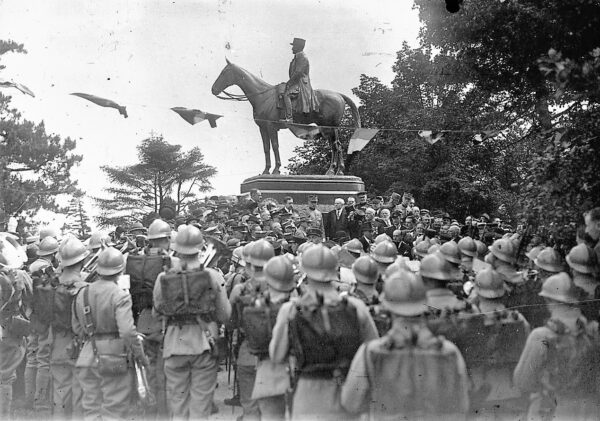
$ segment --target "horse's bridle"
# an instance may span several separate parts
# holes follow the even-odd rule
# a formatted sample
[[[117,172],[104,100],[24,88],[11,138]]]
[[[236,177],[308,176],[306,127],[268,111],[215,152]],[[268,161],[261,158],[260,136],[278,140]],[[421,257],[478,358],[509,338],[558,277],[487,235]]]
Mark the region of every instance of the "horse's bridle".
[[[276,86],[272,86],[272,87],[260,92],[255,93],[251,95],[239,94],[234,94],[227,92],[225,89],[221,92],[226,96],[215,95],[217,98],[225,100],[242,101],[249,101],[250,98],[255,96],[260,95],[269,91],[276,88]]]

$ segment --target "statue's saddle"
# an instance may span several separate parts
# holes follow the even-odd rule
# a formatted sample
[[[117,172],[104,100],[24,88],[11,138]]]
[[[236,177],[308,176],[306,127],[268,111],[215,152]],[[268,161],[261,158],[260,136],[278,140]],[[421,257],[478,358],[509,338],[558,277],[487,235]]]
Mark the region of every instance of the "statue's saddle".
[[[284,111],[285,112],[284,96],[285,92],[286,83],[281,83],[277,85],[276,84],[277,98],[277,108]],[[296,101],[298,96],[298,92],[294,92],[290,93],[290,98],[292,102],[292,109],[295,109],[294,105]]]

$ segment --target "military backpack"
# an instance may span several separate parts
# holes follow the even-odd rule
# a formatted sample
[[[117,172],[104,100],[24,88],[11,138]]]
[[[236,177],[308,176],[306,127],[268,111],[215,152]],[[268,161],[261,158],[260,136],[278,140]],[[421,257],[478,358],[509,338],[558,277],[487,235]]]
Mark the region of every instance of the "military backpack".
[[[125,273],[130,276],[130,292],[132,299],[132,308],[133,314],[136,319],[139,314],[143,309],[152,307],[153,293],[154,284],[159,274],[170,267],[170,257],[166,253],[155,255],[129,255],[126,262]]]
[[[194,270],[187,270],[185,267],[180,270],[171,270],[161,275],[157,280],[161,293],[161,299],[153,304],[157,312],[165,316],[175,317],[178,316],[199,316],[206,321],[212,321],[215,315],[218,292],[213,286],[213,281],[210,272],[202,267]]]
[[[578,318],[576,329],[571,332],[560,320],[550,319],[545,325],[557,335],[548,340],[548,353],[546,369],[549,375],[547,388],[557,395],[573,395],[577,397],[588,395],[596,395],[600,391],[599,382],[600,345],[598,337],[598,325],[594,322],[587,322]]]
[[[375,341],[365,343],[364,362],[371,389],[371,412],[375,419],[399,419],[422,418],[424,413],[430,416],[460,412],[465,410],[467,403],[464,397],[467,393],[459,367],[456,353],[444,348],[442,338],[433,336],[420,339],[415,332],[414,337],[398,343],[390,336],[382,337],[380,345]]]
[[[248,305],[243,308],[242,320],[242,324],[250,353],[259,357],[264,357],[269,355],[269,346],[272,336],[272,331],[276,321],[277,315],[283,303],[284,302],[272,303],[268,295],[263,298],[256,301],[254,305]]]
[[[371,316],[374,322],[380,337],[384,335],[390,330],[392,324],[392,320],[390,314],[385,310],[381,307],[380,303],[379,298],[375,296],[368,298],[361,290],[356,290],[350,294],[357,298],[358,298],[366,304],[369,310]]]
[[[33,308],[33,313],[34,325],[52,326],[55,329],[65,331],[72,331],[71,323],[72,309],[74,299],[80,290],[87,285],[84,281],[79,281],[68,285],[60,283],[58,277],[50,267],[34,273]]]
[[[356,352],[361,344],[360,327],[356,307],[345,297],[336,302],[326,304],[322,295],[316,294],[316,300],[309,296],[301,298],[296,304],[296,314],[289,324],[291,340],[291,352],[297,359],[302,374],[314,375],[318,377],[323,376],[345,377]]]

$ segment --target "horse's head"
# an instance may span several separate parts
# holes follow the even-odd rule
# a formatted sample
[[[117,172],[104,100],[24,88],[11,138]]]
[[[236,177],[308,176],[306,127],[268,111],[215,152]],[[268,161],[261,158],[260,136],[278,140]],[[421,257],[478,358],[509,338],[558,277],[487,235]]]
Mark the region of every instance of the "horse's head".
[[[226,58],[227,65],[223,69],[213,84],[211,91],[212,90],[213,95],[218,95],[226,89],[231,86],[235,84],[235,76],[234,74],[235,66]]]

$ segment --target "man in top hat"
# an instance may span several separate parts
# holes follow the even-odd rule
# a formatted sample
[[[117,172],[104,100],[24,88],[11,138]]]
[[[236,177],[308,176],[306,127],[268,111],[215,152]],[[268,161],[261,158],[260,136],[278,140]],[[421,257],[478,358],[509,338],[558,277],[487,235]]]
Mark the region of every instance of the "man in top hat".
[[[293,113],[291,99],[293,97],[297,97],[297,101],[295,111],[307,114],[313,111],[318,111],[319,107],[319,103],[310,83],[309,70],[310,67],[308,58],[304,52],[305,40],[300,38],[295,38],[291,44],[294,57],[289,67],[289,80],[286,84],[284,95],[284,100],[286,112],[286,121],[291,122],[293,118]]]

